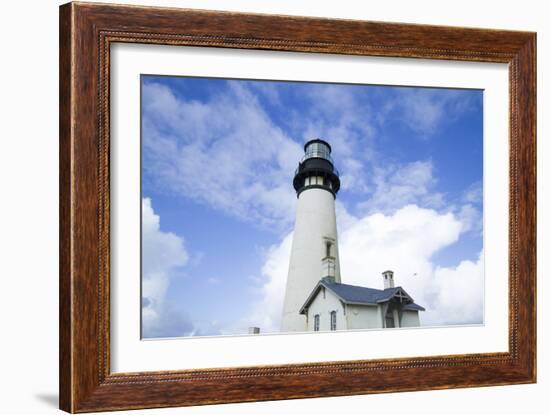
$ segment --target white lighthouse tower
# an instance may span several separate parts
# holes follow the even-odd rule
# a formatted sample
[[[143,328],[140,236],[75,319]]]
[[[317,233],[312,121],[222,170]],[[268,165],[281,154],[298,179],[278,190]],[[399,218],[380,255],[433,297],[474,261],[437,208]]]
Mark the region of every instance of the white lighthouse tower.
[[[319,281],[323,278],[333,282],[340,282],[340,270],[335,210],[335,199],[340,186],[340,181],[331,157],[331,147],[325,140],[315,139],[307,142],[304,146],[305,154],[296,171],[293,183],[298,199],[296,217],[283,311],[281,331],[286,332],[307,331],[306,316],[300,314],[300,310],[305,301]]]

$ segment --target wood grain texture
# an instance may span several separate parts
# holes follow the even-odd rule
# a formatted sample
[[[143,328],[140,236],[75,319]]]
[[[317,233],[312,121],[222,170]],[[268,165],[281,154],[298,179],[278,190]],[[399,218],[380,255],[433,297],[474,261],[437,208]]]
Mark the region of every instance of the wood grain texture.
[[[72,22],[69,8],[60,8],[60,28],[59,75],[60,79],[59,92],[60,111],[59,116],[60,145],[59,164],[60,175],[59,180],[60,195],[59,204],[59,250],[60,254],[59,263],[60,276],[59,289],[59,347],[60,351],[59,372],[61,377],[59,397],[60,407],[68,410],[72,410],[72,386],[73,382],[72,375],[73,371],[71,366],[72,358],[72,324],[71,317],[72,313],[71,262],[72,248],[70,230],[71,232],[71,157],[71,150],[72,132],[71,123],[73,118],[71,106],[72,98],[72,89],[70,85],[72,77],[71,69],[72,41],[71,35],[72,31]]]
[[[536,37],[534,33],[372,22],[96,4],[70,3],[60,7],[60,408],[69,412],[80,412],[330,396],[535,382],[536,377],[536,110]],[[109,208],[109,91],[110,45],[116,42],[161,44],[289,51],[509,63],[510,75],[510,246],[509,299],[510,311],[509,352],[416,358],[315,363],[274,366],[136,373],[110,373],[109,300],[110,229]]]

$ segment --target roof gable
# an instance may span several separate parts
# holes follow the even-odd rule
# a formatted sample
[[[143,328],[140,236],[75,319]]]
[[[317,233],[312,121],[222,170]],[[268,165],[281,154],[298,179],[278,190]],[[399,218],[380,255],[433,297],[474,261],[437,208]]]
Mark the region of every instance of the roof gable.
[[[300,314],[304,314],[319,292],[323,287],[329,290],[333,293],[343,302],[347,304],[372,305],[377,305],[395,299],[404,304],[406,309],[424,311],[424,308],[414,303],[414,300],[406,292],[402,287],[395,287],[382,290],[346,284],[329,282],[325,280],[320,280],[300,310]]]

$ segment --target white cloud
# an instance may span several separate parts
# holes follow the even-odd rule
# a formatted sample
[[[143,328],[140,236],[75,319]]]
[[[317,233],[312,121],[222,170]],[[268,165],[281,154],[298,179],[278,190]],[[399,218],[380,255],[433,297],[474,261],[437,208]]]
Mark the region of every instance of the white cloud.
[[[478,234],[481,238],[483,230],[483,221],[482,212],[478,208],[473,205],[468,203],[460,207],[457,213],[460,219],[464,226],[464,232],[472,232]]]
[[[436,208],[443,205],[444,197],[442,193],[431,190],[436,183],[433,173],[433,163],[429,161],[417,161],[402,165],[395,165],[391,164],[379,167],[373,169],[373,178],[374,188],[369,196],[367,201],[363,202],[358,205],[359,209],[367,213],[375,211],[379,211],[390,213],[408,204],[417,204],[424,207],[429,207]]]
[[[461,219],[465,226],[464,231],[468,231],[481,237],[483,233],[483,214],[482,210],[483,202],[483,186],[481,181],[477,181],[468,186],[461,197],[461,204],[460,208],[455,208],[457,214]]]
[[[156,184],[170,191],[193,198],[241,219],[272,226],[288,226],[292,219],[296,197],[291,186],[292,175],[302,152],[301,146],[283,133],[263,110],[255,94],[244,85],[229,81],[227,90],[215,95],[208,103],[178,99],[169,88],[158,84],[146,84],[143,89],[144,115],[144,166],[156,179]]]
[[[378,154],[374,144],[377,130],[390,120],[403,122],[418,136],[430,136],[440,129],[442,125],[458,118],[474,106],[471,94],[458,90],[440,90],[432,88],[395,88],[393,96],[380,108],[372,108],[368,96],[371,90],[344,85],[310,84],[300,92],[300,103],[284,109],[282,90],[276,83],[229,81],[203,101],[182,98],[168,87],[157,83],[146,83],[143,88],[143,130],[145,169],[155,180],[154,186],[192,198],[240,219],[286,231],[292,222],[296,198],[290,183],[297,162],[302,155],[302,148],[294,139],[307,140],[316,137],[324,137],[330,141],[342,172],[342,190],[356,194],[369,194],[369,200],[360,206],[366,214],[378,208],[388,213],[411,202],[425,207],[440,208],[443,204],[444,194],[432,191],[435,182],[432,162],[427,160],[404,164],[390,163]],[[277,120],[261,105],[266,101],[286,114]],[[281,125],[288,126],[293,138],[281,129]],[[471,198],[476,196],[473,188]]]
[[[144,119],[143,128],[145,167],[157,187],[192,198],[238,218],[282,231],[289,229],[293,219],[296,197],[290,184],[295,167],[302,154],[302,147],[285,133],[262,106],[259,96],[264,96],[274,105],[281,105],[281,96],[275,84],[230,81],[207,100],[202,102],[177,97],[171,89],[161,84],[149,83],[143,86]],[[416,204],[423,207],[438,208],[444,206],[444,194],[432,190],[436,184],[432,160],[425,160],[401,164],[377,158],[373,142],[375,134],[373,114],[401,119],[428,134],[438,128],[444,117],[456,118],[469,107],[468,94],[444,92],[430,89],[398,88],[397,98],[387,104],[385,110],[372,111],[366,99],[359,100],[356,88],[331,85],[309,85],[300,98],[304,101],[299,116],[290,114],[282,123],[292,124],[291,130],[304,141],[313,137],[324,137],[330,140],[335,157],[342,169],[342,191],[368,195],[368,200],[356,206],[364,213],[379,211],[390,213],[407,204]],[[477,189],[471,189],[469,197],[475,197]]]
[[[456,324],[481,323],[483,319],[484,295],[484,258],[482,251],[475,262],[467,260],[461,261],[459,265],[454,268],[442,267],[437,267],[434,273],[434,281],[437,286],[436,290],[439,294],[433,303],[433,307],[438,310],[438,314],[426,314],[425,322],[429,324]]]
[[[347,187],[347,190],[358,192],[363,191],[366,183],[364,173],[368,163],[375,160],[373,141],[375,134],[372,117],[373,112],[365,99],[367,93],[364,89],[360,95],[358,90],[350,86],[321,84],[310,86],[306,91],[305,97],[308,101],[309,107],[298,119],[297,131],[301,131],[303,140],[305,141],[314,137],[324,138],[330,141],[335,158],[341,166],[345,166],[345,175],[342,180],[344,187],[348,183],[353,183],[353,187]]]
[[[338,204],[339,245],[342,275],[342,282],[375,288],[383,288],[381,273],[389,268],[395,272],[396,284],[402,286],[416,301],[428,310],[420,315],[422,322],[429,325],[478,323],[482,322],[483,292],[483,258],[481,254],[477,262],[463,261],[456,267],[439,267],[431,260],[434,254],[457,241],[465,225],[452,213],[440,213],[432,209],[421,208],[415,205],[408,205],[391,214],[374,213],[358,219],[346,212],[342,205]],[[261,301],[254,306],[253,316],[264,331],[277,331],[279,327],[291,246],[291,234],[283,239],[281,243],[272,247],[262,270],[264,280]]]
[[[447,122],[456,120],[463,114],[473,108],[472,98],[470,93],[459,90],[452,90],[446,89],[443,91],[432,88],[400,88],[395,90],[398,94],[392,101],[388,101],[382,110],[379,115],[379,119],[383,124],[390,117],[394,120],[399,120],[405,124],[408,128],[417,133],[422,137],[427,138],[431,136],[439,130],[441,126]]]
[[[464,192],[463,196],[463,200],[467,203],[478,204],[483,202],[483,185],[481,181],[476,181],[469,186]]]
[[[181,335],[192,330],[192,325],[185,315],[172,309],[166,301],[166,296],[174,270],[187,264],[189,258],[184,245],[184,241],[182,237],[169,232],[165,232],[160,229],[160,217],[153,211],[150,198],[143,198],[142,203],[142,332],[144,337],[164,337]]]
[[[251,305],[252,312],[243,319],[238,325],[247,327],[252,326],[260,327],[262,332],[275,332],[280,330],[280,321],[282,313],[282,306],[284,298],[287,274],[293,233],[291,232],[278,244],[274,245],[268,250],[265,261],[261,270],[261,277],[260,282],[262,285],[258,293],[259,300]]]
[[[257,92],[267,100],[270,104],[274,106],[279,107],[283,105],[280,94],[277,82],[270,82],[266,81],[262,82],[251,81],[243,83],[250,89]]]
[[[218,285],[222,283],[222,279],[217,277],[210,277],[206,280],[208,284],[214,285]]]
[[[434,254],[456,242],[465,230],[465,224],[453,213],[441,213],[431,209],[421,208],[415,205],[409,205],[398,210],[393,215],[373,214],[356,221],[341,232],[340,246],[343,282],[376,288],[383,288],[381,272],[387,269],[394,270],[396,284],[402,286],[416,301],[428,310],[420,315],[424,324],[461,324],[481,322],[484,288],[481,256],[477,263],[462,261],[455,267],[438,267],[433,261]]]

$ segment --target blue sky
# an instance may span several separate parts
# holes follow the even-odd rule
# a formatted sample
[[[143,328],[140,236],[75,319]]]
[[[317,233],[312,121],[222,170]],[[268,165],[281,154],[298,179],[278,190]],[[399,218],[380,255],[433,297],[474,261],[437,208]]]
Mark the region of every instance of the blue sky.
[[[143,337],[162,337],[245,333],[249,325],[260,325],[263,331],[276,331],[284,287],[296,198],[291,181],[306,140],[320,136],[332,144],[334,161],[341,174],[342,187],[337,198],[337,209],[343,281],[377,287],[381,267],[396,269],[396,281],[429,310],[421,318],[427,325],[482,323],[483,296],[482,185],[483,163],[483,91],[469,90],[174,77],[142,76],[143,305]],[[375,230],[396,229],[394,236]]]

